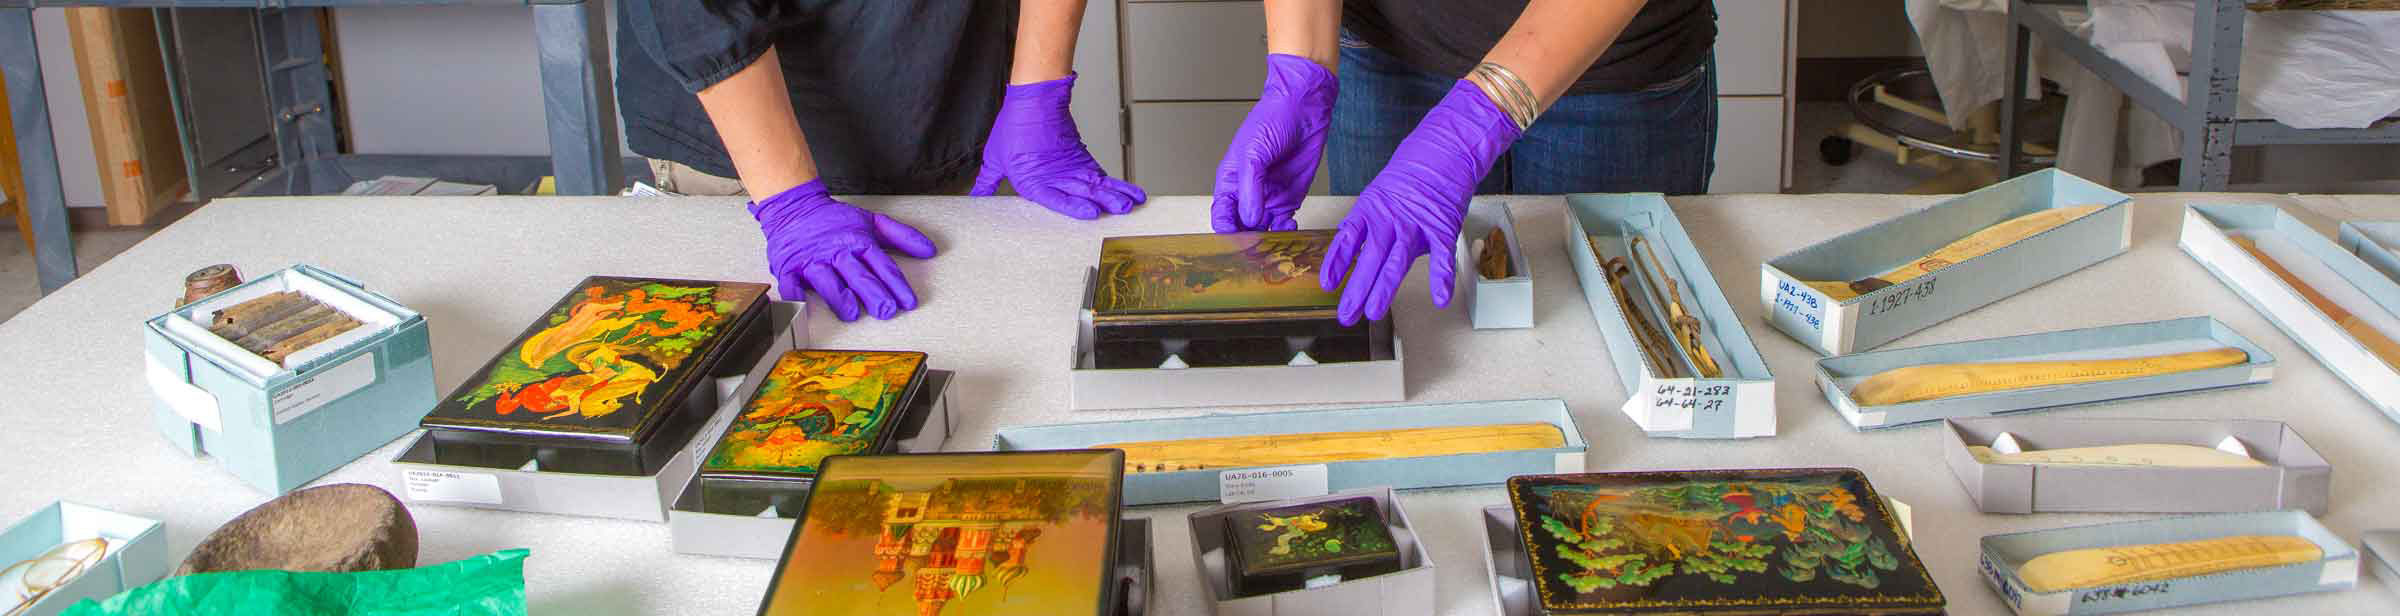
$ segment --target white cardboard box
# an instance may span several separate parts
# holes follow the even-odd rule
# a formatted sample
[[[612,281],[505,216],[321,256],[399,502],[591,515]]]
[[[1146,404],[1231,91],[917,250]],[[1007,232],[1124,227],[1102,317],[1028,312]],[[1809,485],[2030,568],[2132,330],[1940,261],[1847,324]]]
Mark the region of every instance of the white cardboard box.
[[[2270,205],[2190,205],[2185,208],[2178,246],[2392,420],[2400,421],[2400,370],[2378,358],[2335,321],[2230,239],[2236,236],[2249,236],[2261,251],[2359,319],[2392,337],[2400,337],[2400,316],[2390,306],[2400,306],[2400,285],[2290,215]]]
[[[109,540],[110,548],[97,565],[36,601],[17,616],[56,616],[83,599],[100,600],[162,578],[171,570],[163,525],[158,521],[60,500],[16,522],[0,535],[0,567],[39,556],[62,543],[98,538]],[[10,603],[0,603],[0,607],[12,607]]]
[[[1774,376],[1692,241],[1662,196],[1657,194],[1568,195],[1565,246],[1582,291],[1628,397],[1620,409],[1649,436],[1687,438],[1743,438],[1773,436],[1776,430]],[[1621,257],[1631,235],[1660,244],[1652,248],[1677,280],[1682,303],[1702,321],[1701,340],[1722,370],[1718,378],[1663,378],[1654,374],[1604,269],[1604,258]],[[1646,290],[1628,289],[1637,310],[1652,315],[1666,314]],[[1610,254],[1595,254],[1592,235],[1609,239],[1598,246]],[[1688,365],[1680,353],[1667,361]],[[1650,322],[1664,328],[1663,318],[1651,318]]]
[[[1169,369],[1102,369],[1090,367],[1093,349],[1090,292],[1078,314],[1078,337],[1069,365],[1072,410],[1083,410],[1391,402],[1406,399],[1402,343],[1396,333],[1391,340],[1392,359],[1307,365],[1204,367]],[[1087,290],[1097,273],[1087,272]]]
[[[1435,609],[1435,567],[1389,487],[1341,491],[1319,497],[1219,506],[1190,514],[1189,523],[1196,567],[1201,577],[1204,595],[1210,599],[1216,616],[1431,616]],[[1245,597],[1233,597],[1223,543],[1226,519],[1233,511],[1318,502],[1362,495],[1376,499],[1399,544],[1403,568],[1397,572],[1365,578],[1344,580],[1327,586]]]
[[[656,474],[648,476],[606,475],[439,464],[434,462],[432,441],[422,430],[392,461],[401,489],[396,492],[409,505],[443,505],[659,522],[667,521],[667,509],[696,471],[699,459],[687,443]],[[773,301],[768,317],[779,326],[769,334],[791,348],[805,348],[808,341],[806,304]],[[732,395],[750,376],[715,379],[719,403],[716,417],[726,414],[726,408],[745,401]],[[701,440],[701,434],[695,433],[693,440]]]
[[[1505,329],[1533,327],[1533,271],[1510,210],[1504,202],[1478,200],[1472,202],[1462,225],[1462,232],[1456,247],[1457,275],[1467,283],[1458,285],[1464,296],[1453,299],[1466,302],[1473,329]],[[1477,271],[1478,253],[1474,247],[1495,227],[1504,234],[1514,275],[1504,279],[1484,279]]]

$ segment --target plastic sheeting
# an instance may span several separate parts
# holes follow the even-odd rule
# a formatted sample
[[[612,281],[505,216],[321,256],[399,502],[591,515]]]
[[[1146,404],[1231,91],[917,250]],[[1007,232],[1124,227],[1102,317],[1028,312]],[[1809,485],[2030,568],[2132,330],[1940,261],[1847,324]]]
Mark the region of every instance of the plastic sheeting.
[[[201,574],[173,577],[121,593],[102,602],[86,600],[68,608],[64,616],[135,616],[167,614],[194,616],[523,616],[527,613],[523,561],[529,551],[520,549],[490,553],[445,564],[410,569],[351,573],[308,573],[268,570]]]

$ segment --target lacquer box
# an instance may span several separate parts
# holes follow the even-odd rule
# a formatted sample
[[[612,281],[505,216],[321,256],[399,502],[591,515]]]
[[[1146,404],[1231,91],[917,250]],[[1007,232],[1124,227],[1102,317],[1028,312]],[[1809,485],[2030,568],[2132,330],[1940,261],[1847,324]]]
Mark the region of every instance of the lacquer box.
[[[436,464],[630,476],[652,475],[689,440],[719,405],[712,378],[742,375],[764,349],[768,337],[766,284],[596,276],[583,280],[422,419]]]
[[[886,454],[912,410],[922,410],[912,404],[926,379],[926,354],[919,352],[878,351],[794,350],[784,352],[721,434],[701,464],[698,480],[703,513],[758,515],[770,509],[785,517],[796,513],[823,461],[831,455]]]
[[[58,567],[67,562],[53,562],[42,579],[54,583],[60,571],[81,571],[57,586],[42,585],[47,589],[19,611],[10,611],[25,588],[25,569],[0,572],[0,613],[16,616],[55,616],[85,599],[100,600],[165,577],[170,568],[164,525],[157,521],[62,500],[43,508],[0,532],[0,570],[14,569],[17,563],[49,554],[63,544],[100,538],[106,545],[94,559],[71,561],[73,565]]]
[[[1878,614],[1940,614],[1945,598],[1915,554],[1901,524],[1862,474],[1854,469],[1823,468],[1606,473],[1513,477],[1507,485],[1534,605],[1544,614],[1614,614],[1640,612],[1771,614],[1869,613]]]
[[[952,453],[829,457],[824,463],[786,545],[759,612],[763,616],[855,614],[864,606],[880,606],[876,613],[950,614],[996,616],[1108,615],[1121,609],[1129,586],[1119,570],[1121,452],[1102,450],[1007,453]]]
[[[1232,513],[1224,526],[1231,581],[1236,595],[1249,596],[1329,584],[1398,571],[1401,567],[1399,548],[1374,499],[1365,497],[1353,497],[1336,500]]]
[[[143,322],[145,377],[156,400],[152,415],[161,434],[178,450],[190,455],[212,457],[232,474],[260,490],[278,494],[294,489],[410,432],[435,398],[428,326],[422,315],[343,276],[307,265],[295,265],[223,291]],[[358,326],[272,361],[212,332],[207,325],[218,311],[277,292],[295,292],[358,322]]]
[[[1370,361],[1391,358],[1389,321],[1369,321],[1344,327],[1335,316],[1340,294],[1321,289],[1317,270],[1335,233],[1331,230],[1115,237],[1105,239],[1090,292],[1094,367],[1098,369],[1249,366]]]

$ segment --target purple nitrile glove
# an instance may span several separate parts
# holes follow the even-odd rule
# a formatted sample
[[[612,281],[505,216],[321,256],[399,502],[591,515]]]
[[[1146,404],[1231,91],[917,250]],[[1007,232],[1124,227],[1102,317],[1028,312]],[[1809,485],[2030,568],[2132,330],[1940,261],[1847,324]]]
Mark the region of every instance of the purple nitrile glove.
[[[1148,199],[1146,193],[1136,185],[1108,176],[1086,150],[1068,110],[1075,75],[1058,79],[1008,87],[984,149],[983,163],[969,195],[992,196],[1002,179],[1007,179],[1020,195],[1058,213],[1080,219],[1096,219],[1103,213],[1124,214]]]
[[[1266,55],[1267,73],[1259,99],[1235,134],[1216,172],[1212,208],[1212,228],[1217,232],[1294,230],[1298,227],[1293,218],[1317,172],[1339,84],[1329,69],[1304,57],[1287,54]]]
[[[805,290],[813,290],[842,321],[856,320],[863,310],[879,319],[888,319],[919,304],[915,293],[886,251],[895,251],[920,259],[933,257],[937,251],[931,240],[912,227],[879,213],[867,211],[832,198],[820,179],[811,181],[750,204],[749,209],[765,234],[768,265],[784,301],[800,301]]]
[[[1324,260],[1320,284],[1328,291],[1343,286],[1337,314],[1344,325],[1357,324],[1361,315],[1377,321],[1386,317],[1392,298],[1418,256],[1432,255],[1427,289],[1436,307],[1446,307],[1452,294],[1456,264],[1453,250],[1471,196],[1490,168],[1522,132],[1472,81],[1460,80],[1399,145],[1389,162],[1363,191],[1340,226]]]

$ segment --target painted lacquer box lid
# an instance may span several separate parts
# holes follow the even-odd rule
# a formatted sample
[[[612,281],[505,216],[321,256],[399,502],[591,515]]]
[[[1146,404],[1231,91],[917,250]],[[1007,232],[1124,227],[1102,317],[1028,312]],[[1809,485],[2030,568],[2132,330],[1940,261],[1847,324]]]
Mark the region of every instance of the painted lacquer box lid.
[[[1331,230],[1294,231],[1113,237],[1104,239],[1091,300],[1095,322],[1143,322],[1195,317],[1218,319],[1241,316],[1260,318],[1334,318],[1340,293],[1323,291],[1317,273],[1335,234]]]
[[[1338,500],[1234,513],[1228,517],[1229,538],[1241,576],[1269,576],[1399,558],[1398,547],[1373,497],[1358,497]]]
[[[824,462],[780,561],[760,611],[761,616],[916,614],[926,616],[1048,616],[1107,613],[1113,602],[1114,557],[1121,493],[1122,453],[1114,450],[1065,450],[1061,451],[957,453],[830,457]]]
[[[709,477],[784,479],[804,479],[815,477],[828,456],[883,453],[922,382],[927,355],[919,352],[817,350],[793,350],[783,354],[716,443],[702,465],[702,474]]]
[[[1945,601],[1898,525],[1862,473],[1852,469],[1761,469],[1518,476],[1509,480],[1508,489],[1540,606],[1549,614],[1653,612],[1812,613],[1853,610],[1892,614],[1939,613]]]
[[[424,427],[641,443],[697,383],[707,379],[706,369],[735,342],[735,332],[764,311],[767,285],[755,283],[596,276],[583,280],[425,417]]]

